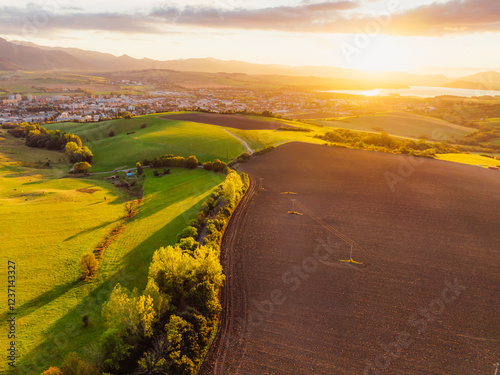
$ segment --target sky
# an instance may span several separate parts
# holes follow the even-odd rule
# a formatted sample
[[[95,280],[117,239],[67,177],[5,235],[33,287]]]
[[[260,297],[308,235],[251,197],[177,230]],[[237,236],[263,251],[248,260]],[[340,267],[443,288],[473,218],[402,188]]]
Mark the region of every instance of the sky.
[[[135,57],[163,60],[211,57],[226,60],[238,60],[256,63],[293,65],[314,65],[373,70],[412,71],[431,74],[440,73],[455,77],[481,71],[500,70],[500,0],[223,0],[117,1],[38,0],[34,1],[2,0],[0,7],[0,36],[8,40],[21,40],[47,46],[73,47]]]

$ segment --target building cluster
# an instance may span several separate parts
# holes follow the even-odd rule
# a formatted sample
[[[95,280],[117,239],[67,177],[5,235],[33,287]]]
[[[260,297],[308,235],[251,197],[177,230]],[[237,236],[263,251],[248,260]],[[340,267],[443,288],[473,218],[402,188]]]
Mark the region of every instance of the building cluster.
[[[284,116],[290,116],[312,113],[318,113],[327,114],[331,117],[349,116],[363,114],[369,101],[359,98],[338,98],[334,96],[316,92],[269,91],[245,89],[184,89],[151,91],[143,95],[83,95],[79,94],[53,95],[11,94],[4,98],[0,98],[0,123],[45,122],[93,122],[106,120],[129,115],[134,116],[167,111],[198,110],[220,113],[237,112],[261,113],[267,111]]]

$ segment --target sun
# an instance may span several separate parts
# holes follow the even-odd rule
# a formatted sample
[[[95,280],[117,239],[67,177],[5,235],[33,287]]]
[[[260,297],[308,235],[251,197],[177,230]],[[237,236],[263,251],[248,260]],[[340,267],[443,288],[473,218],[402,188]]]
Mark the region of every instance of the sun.
[[[408,55],[405,50],[405,46],[401,44],[399,40],[385,36],[379,35],[377,36],[372,36],[369,46],[362,50],[360,52],[353,60],[352,68],[371,71],[407,71],[412,70],[408,60]]]

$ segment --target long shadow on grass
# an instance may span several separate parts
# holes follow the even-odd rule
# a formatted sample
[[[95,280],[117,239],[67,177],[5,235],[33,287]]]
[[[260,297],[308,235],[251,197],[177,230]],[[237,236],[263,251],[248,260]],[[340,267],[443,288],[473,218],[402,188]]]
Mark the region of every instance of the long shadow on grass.
[[[133,249],[123,256],[122,267],[110,276],[99,276],[93,281],[76,284],[68,285],[68,291],[72,286],[81,288],[81,292],[85,294],[85,289],[90,289],[98,283],[100,285],[83,298],[81,302],[64,316],[58,320],[47,330],[44,342],[20,358],[17,368],[18,374],[38,374],[52,366],[60,365],[68,353],[76,352],[85,359],[87,349],[95,345],[106,328],[101,317],[102,304],[108,300],[111,293],[117,283],[130,289],[137,288],[140,292],[145,288],[150,265],[154,252],[160,247],[175,243],[178,229],[186,225],[186,218],[193,218],[200,208],[203,198],[196,203],[188,208],[174,219],[154,233]],[[90,322],[89,327],[83,327],[82,318],[86,314]],[[147,220],[149,217],[135,217],[140,220]]]
[[[91,228],[85,229],[65,239],[63,242],[66,242],[71,240],[77,237],[91,232],[117,222],[121,220],[119,217],[117,220],[111,221],[106,222],[99,225]]]
[[[17,317],[21,318],[30,314],[34,311],[40,308],[58,298],[66,293],[70,290],[78,285],[78,281],[74,280],[68,282],[64,284],[59,285],[44,293],[34,298],[20,306],[17,310]]]

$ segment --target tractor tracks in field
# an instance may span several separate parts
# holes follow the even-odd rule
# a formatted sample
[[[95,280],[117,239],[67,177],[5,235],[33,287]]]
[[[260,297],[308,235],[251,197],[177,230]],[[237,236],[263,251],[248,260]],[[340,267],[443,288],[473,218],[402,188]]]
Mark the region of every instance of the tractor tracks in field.
[[[238,235],[246,220],[249,205],[257,191],[255,179],[249,175],[250,183],[249,188],[235,210],[222,239],[221,246],[221,262],[226,278],[224,285],[221,290],[220,297],[222,312],[220,316],[218,331],[198,375],[236,374],[240,363],[245,351],[245,317],[247,309],[247,277],[241,260],[242,254],[235,253],[239,240]]]

